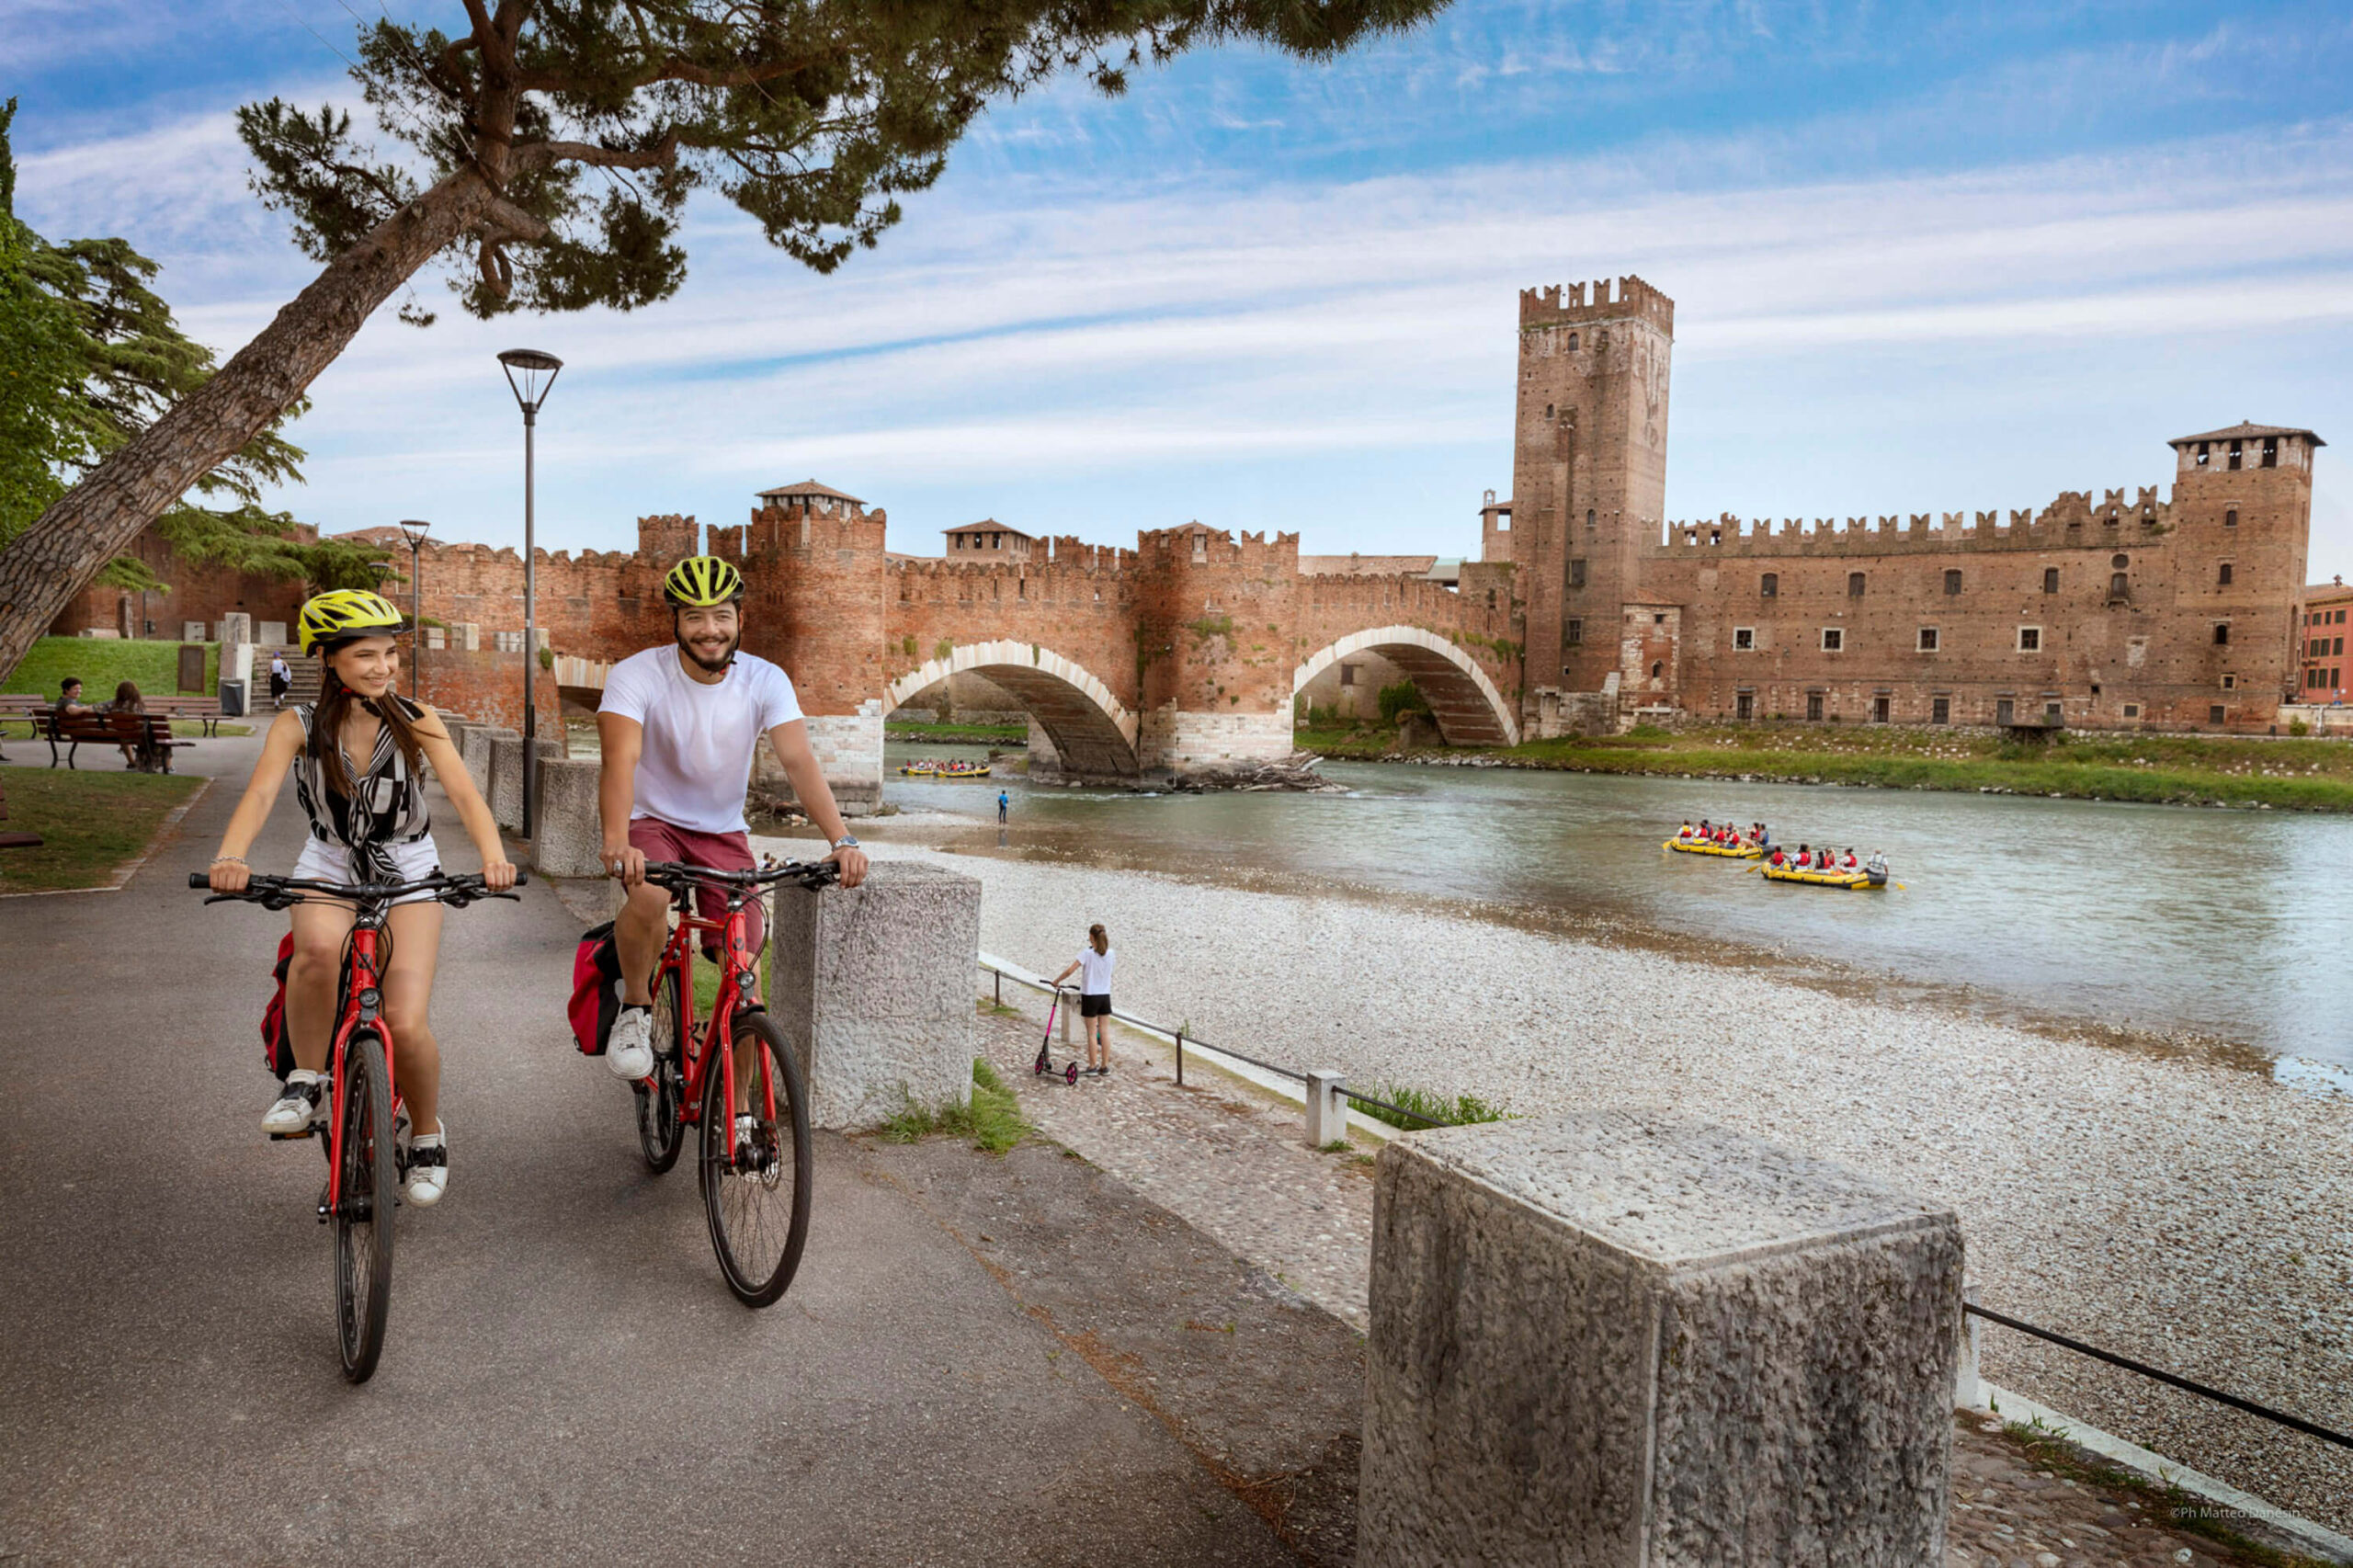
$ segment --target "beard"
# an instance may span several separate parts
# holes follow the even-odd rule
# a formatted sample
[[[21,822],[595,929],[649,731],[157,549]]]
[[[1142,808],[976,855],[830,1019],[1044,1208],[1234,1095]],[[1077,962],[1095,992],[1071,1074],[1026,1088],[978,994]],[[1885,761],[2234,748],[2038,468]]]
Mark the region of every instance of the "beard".
[[[680,634],[674,634],[678,646],[684,655],[699,668],[711,674],[724,670],[733,660],[740,647],[741,631],[728,640],[723,653],[715,660],[706,659]]]

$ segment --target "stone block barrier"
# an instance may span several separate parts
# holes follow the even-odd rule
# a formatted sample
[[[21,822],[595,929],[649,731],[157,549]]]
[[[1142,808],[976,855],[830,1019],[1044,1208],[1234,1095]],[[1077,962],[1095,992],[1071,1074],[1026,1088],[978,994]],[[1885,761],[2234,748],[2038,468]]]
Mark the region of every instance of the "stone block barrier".
[[[1599,1565],[1938,1565],[1943,1559],[1964,1257],[1957,1216],[1837,1167],[1740,1134],[1650,1113],[1597,1112],[1433,1131],[1393,1142],[1379,1156],[1357,1561],[1366,1568],[1468,1562]]]
[[[517,732],[491,725],[474,724],[455,734],[460,756],[476,790],[487,801],[490,796],[491,749],[498,739],[518,740]]]
[[[818,1127],[855,1131],[877,1127],[911,1103],[931,1109],[969,1101],[974,1051],[972,964],[979,939],[981,884],[977,879],[940,868],[883,860],[873,865],[865,884],[855,890],[780,887],[774,894],[768,1010],[799,1051],[812,1095],[812,1121]]]
[[[502,828],[514,832],[521,827],[524,782],[522,737],[510,733],[501,733],[491,741],[488,798],[494,819]],[[537,742],[542,767],[549,759],[564,756],[563,741],[543,737]]]
[[[602,834],[598,807],[600,764],[597,759],[543,756],[538,773],[539,796],[534,808],[535,836],[531,846],[532,865],[545,875],[566,878],[595,878],[606,875],[600,856]]]

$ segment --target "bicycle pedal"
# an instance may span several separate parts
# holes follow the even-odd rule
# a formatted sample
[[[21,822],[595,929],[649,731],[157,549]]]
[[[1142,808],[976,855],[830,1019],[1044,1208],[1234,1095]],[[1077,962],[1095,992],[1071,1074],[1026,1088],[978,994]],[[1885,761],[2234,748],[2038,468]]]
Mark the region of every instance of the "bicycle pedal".
[[[271,1142],[290,1141],[303,1141],[321,1135],[322,1129],[314,1127],[301,1132],[290,1133],[273,1132],[265,1135]]]

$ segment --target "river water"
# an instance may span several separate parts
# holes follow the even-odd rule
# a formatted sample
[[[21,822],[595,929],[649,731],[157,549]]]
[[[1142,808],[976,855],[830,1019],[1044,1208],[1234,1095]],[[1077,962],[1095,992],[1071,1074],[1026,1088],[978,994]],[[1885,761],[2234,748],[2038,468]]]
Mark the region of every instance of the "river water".
[[[2281,1076],[2347,1085],[2353,1057],[2353,906],[2342,889],[2353,858],[2353,817],[1962,794],[1392,765],[1324,763],[1347,794],[1160,795],[1029,787],[1017,777],[953,784],[890,777],[885,796],[904,807],[993,819],[999,788],[1011,795],[1009,843],[1088,844],[1131,863],[1196,873],[1232,864],[1433,895],[1638,920],[1682,935],[1771,948],[1921,982],[1961,984],[2025,1008],[2147,1030],[2211,1034],[2282,1057]],[[1823,841],[1887,853],[1901,891],[1864,893],[1769,883],[1736,861],[1661,852],[1683,818],[1768,822],[1779,842]],[[892,770],[916,753],[893,743],[887,750]],[[923,755],[982,755],[925,745]]]

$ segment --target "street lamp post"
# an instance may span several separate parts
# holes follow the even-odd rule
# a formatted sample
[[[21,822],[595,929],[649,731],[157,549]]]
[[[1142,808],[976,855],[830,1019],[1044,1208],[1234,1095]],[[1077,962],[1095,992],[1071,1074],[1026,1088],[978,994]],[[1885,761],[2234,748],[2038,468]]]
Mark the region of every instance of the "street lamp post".
[[[412,552],[412,699],[418,698],[418,686],[425,640],[421,611],[421,546],[429,528],[429,521],[407,518],[398,525]]]
[[[532,838],[538,763],[534,686],[538,657],[535,621],[534,440],[537,414],[563,365],[554,355],[532,349],[510,349],[497,355],[522,412],[525,429],[525,640],[522,751],[523,755],[523,791],[520,835],[527,840]]]

